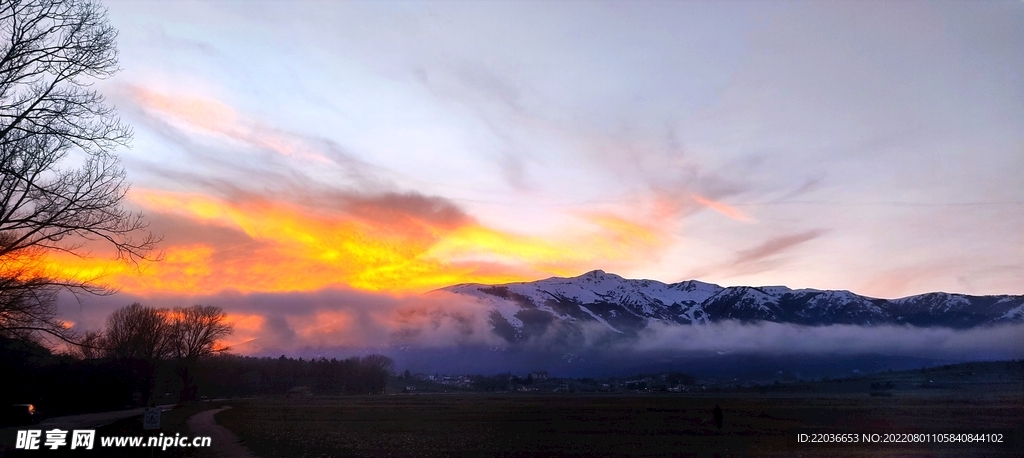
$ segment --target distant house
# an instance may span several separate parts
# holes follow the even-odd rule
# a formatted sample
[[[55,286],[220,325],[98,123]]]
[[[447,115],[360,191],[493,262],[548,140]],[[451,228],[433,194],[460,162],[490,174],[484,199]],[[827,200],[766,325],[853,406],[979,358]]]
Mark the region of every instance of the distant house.
[[[548,372],[546,371],[534,371],[536,372],[531,372],[529,375],[531,376],[533,380],[543,380],[548,378]]]
[[[303,399],[310,398],[314,395],[308,386],[295,386],[288,391],[286,395],[287,398],[298,398]]]

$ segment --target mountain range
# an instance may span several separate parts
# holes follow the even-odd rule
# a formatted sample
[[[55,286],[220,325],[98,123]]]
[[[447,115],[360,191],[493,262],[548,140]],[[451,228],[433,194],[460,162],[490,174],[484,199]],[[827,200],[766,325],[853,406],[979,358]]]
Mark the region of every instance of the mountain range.
[[[537,281],[496,285],[476,284],[460,284],[438,290],[474,299],[489,310],[490,323],[494,332],[509,342],[522,341],[545,333],[554,325],[577,327],[585,325],[602,327],[614,335],[633,336],[654,322],[670,325],[700,325],[732,320],[747,323],[765,321],[810,326],[845,324],[862,326],[901,325],[963,329],[982,326],[1024,322],[1024,296],[1003,295],[981,296],[936,292],[895,299],[874,298],[843,291],[808,289],[793,289],[783,286],[738,286],[726,287],[694,280],[668,284],[657,281],[628,279],[599,270],[568,278],[555,277]]]

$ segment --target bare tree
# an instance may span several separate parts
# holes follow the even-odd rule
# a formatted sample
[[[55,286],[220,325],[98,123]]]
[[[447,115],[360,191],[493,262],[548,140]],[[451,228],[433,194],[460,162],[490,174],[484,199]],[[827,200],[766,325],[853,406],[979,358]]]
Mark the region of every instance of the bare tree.
[[[381,394],[385,393],[388,378],[393,374],[394,366],[394,361],[389,357],[379,354],[371,354],[363,357],[360,361],[367,370],[371,380],[371,385],[374,392]]]
[[[81,335],[78,341],[78,345],[72,345],[68,347],[66,354],[71,356],[80,360],[92,360],[101,358],[106,356],[106,345],[103,331],[88,331]]]
[[[132,371],[141,391],[142,399],[147,405],[151,403],[158,367],[174,354],[174,338],[172,325],[168,318],[169,313],[168,309],[156,309],[145,307],[137,302],[113,312],[107,319],[107,326],[102,339],[103,346],[108,356]]]
[[[155,364],[172,356],[176,345],[172,324],[167,318],[169,312],[165,309],[156,309],[145,307],[137,302],[114,312],[108,317],[106,331],[103,337],[103,344],[109,357],[124,360],[140,360]]]
[[[174,356],[179,359],[192,361],[228,349],[219,342],[233,332],[233,326],[227,322],[227,316],[220,307],[195,305],[191,307],[176,308],[170,313]]]
[[[144,398],[149,402],[157,370],[163,365],[172,364],[175,372],[181,377],[182,385],[181,401],[196,399],[197,390],[193,375],[196,368],[202,358],[227,349],[221,341],[233,332],[233,327],[228,323],[226,314],[218,307],[196,305],[171,309],[154,309],[135,303],[116,311],[108,317],[105,333],[100,337],[92,337],[94,346],[102,347],[107,356],[132,369],[142,386]],[[83,340],[82,344],[91,344]]]
[[[62,289],[77,293],[107,294],[113,291],[97,284],[97,278],[63,278],[45,269],[45,255],[57,251],[83,257],[92,255],[85,245],[94,242],[114,249],[117,258],[134,264],[150,255],[157,240],[148,230],[142,217],[122,208],[128,188],[124,171],[112,150],[128,144],[131,133],[91,84],[95,80],[108,78],[117,71],[116,31],[108,24],[105,10],[90,0],[0,0],[0,334],[23,336],[45,333],[66,340],[69,335],[54,314],[54,298]]]
[[[193,375],[198,362],[202,358],[227,349],[220,341],[233,333],[233,326],[227,322],[226,314],[219,307],[195,305],[191,307],[173,309],[168,316],[171,328],[172,344],[172,351],[177,363],[176,369],[182,381],[183,390],[181,397],[183,401],[196,399],[198,394]]]

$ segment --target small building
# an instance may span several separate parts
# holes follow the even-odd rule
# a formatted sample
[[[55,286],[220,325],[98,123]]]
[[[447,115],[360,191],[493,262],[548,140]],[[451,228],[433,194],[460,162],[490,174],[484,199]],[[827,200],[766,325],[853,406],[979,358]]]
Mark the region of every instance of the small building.
[[[529,374],[532,378],[534,380],[544,380],[548,378],[548,372],[546,371],[534,371]]]

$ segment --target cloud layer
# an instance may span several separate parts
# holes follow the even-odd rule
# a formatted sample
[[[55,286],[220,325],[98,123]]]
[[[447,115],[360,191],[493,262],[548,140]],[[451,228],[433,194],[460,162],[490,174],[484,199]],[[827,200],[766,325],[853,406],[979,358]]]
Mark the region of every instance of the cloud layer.
[[[288,264],[337,277],[308,284],[420,291],[452,281],[526,280],[603,269],[670,282],[696,278],[721,284],[770,284],[850,290],[884,298],[938,290],[980,294],[1019,293],[1024,243],[1019,209],[1024,199],[1014,177],[1023,174],[1019,60],[1006,45],[1024,12],[1016,1],[973,6],[933,4],[911,8],[890,5],[647,3],[623,11],[613,3],[561,5],[494,3],[465,9],[449,5],[294,4],[244,12],[216,4],[178,4],[157,9],[145,3],[111,1],[111,19],[121,32],[123,74],[102,88],[137,131],[135,150],[125,155],[139,207],[180,233],[245,233],[254,255],[242,261],[239,248],[204,239],[165,248],[180,261],[200,249],[211,254],[195,260],[238,258],[235,264]],[[346,268],[310,260],[310,247],[288,238],[280,223],[252,221],[264,210],[313,227],[339,227],[336,242],[366,244],[366,254],[336,246],[314,249],[354,258]],[[276,283],[254,272],[251,282],[224,279],[225,287],[252,292]],[[167,281],[123,279],[134,291],[169,289]],[[238,216],[238,221],[196,213],[198,201],[216,213]],[[202,290],[219,289],[212,280],[195,284]],[[393,272],[423,272],[419,281]]]
[[[1018,324],[960,330],[945,328],[918,328],[907,326],[864,326],[838,325],[810,327],[766,322],[755,324],[742,324],[734,322],[725,322],[704,326],[669,326],[654,324],[644,331],[631,349],[637,351],[710,352],[783,355],[790,354],[854,354],[865,353],[923,357],[928,358],[1009,359],[1024,357],[1024,324]]]
[[[494,332],[490,310],[468,297],[438,292],[425,295],[396,296],[348,289],[336,289],[307,293],[228,293],[200,296],[163,296],[159,298],[140,298],[122,294],[122,298],[158,308],[197,304],[223,307],[236,331],[227,342],[235,353],[262,355],[317,351],[324,354],[365,351],[435,350],[455,352],[468,349],[493,349],[560,356],[573,353],[604,360],[652,355],[753,354],[780,356],[785,355],[871,354],[939,359],[1007,359],[1024,357],[1024,323],[959,330],[944,328],[919,328],[907,326],[803,326],[765,322],[749,324],[728,321],[698,326],[651,323],[635,337],[624,337],[595,322],[559,323],[527,341],[510,343]],[[113,311],[110,301],[90,301],[80,308],[67,301],[62,310],[82,330],[100,327],[106,315]]]
[[[634,278],[844,290],[889,298],[934,291],[992,294],[1024,294],[1024,186],[1024,110],[1019,53],[1024,7],[1020,2],[899,4],[641,2],[624,9],[619,3],[289,3],[242,9],[218,2],[162,4],[109,0],[111,23],[118,29],[122,74],[97,86],[136,131],[134,149],[121,152],[132,186],[129,200],[163,237],[163,260],[136,268],[107,260],[101,247],[87,260],[57,253],[49,257],[48,271],[106,282],[122,293],[62,308],[79,327],[96,328],[109,311],[136,300],[159,307],[204,303],[225,307],[236,324],[238,351],[254,353],[317,347],[496,345],[486,312],[460,301],[420,297],[420,293],[456,283],[526,281],[603,269]],[[703,328],[650,328],[641,341],[621,343],[621,351],[883,351],[1010,354],[1021,333],[1014,327],[954,332],[948,330],[724,324]],[[539,341],[617,350],[601,330],[585,328],[576,339]]]

